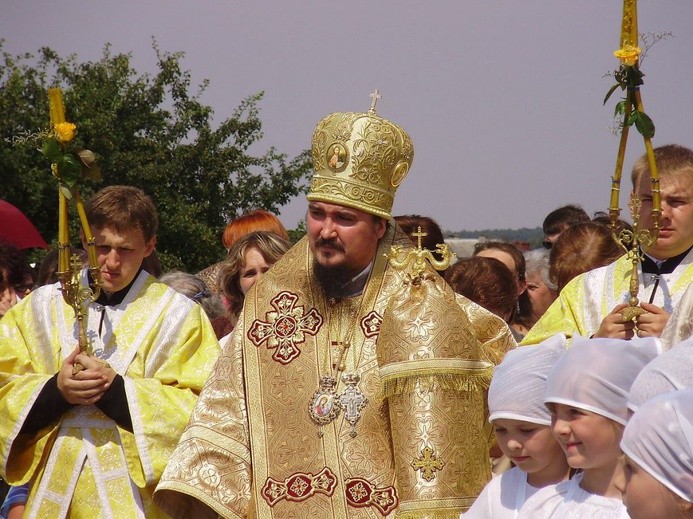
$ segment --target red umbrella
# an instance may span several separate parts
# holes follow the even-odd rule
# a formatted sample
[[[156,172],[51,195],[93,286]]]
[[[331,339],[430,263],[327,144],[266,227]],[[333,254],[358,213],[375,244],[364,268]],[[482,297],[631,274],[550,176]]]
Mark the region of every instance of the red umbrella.
[[[49,246],[41,236],[37,229],[25,215],[17,208],[13,205],[3,200],[0,200],[0,240],[3,240],[20,249],[35,248],[49,248]]]

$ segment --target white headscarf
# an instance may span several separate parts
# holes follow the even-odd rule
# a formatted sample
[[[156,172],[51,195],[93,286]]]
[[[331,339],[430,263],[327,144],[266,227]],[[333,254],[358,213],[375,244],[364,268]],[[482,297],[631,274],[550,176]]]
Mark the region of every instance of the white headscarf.
[[[559,357],[565,352],[567,340],[564,334],[558,334],[535,346],[523,346],[510,351],[506,354],[502,361],[495,369],[488,393],[489,417],[490,422],[500,418],[519,420],[547,426],[551,424],[551,416],[544,403],[544,397],[546,390],[546,382],[549,371]]]
[[[571,347],[555,364],[548,376],[545,403],[559,403],[575,407],[599,414],[624,425],[627,421],[627,400],[631,385],[642,368],[662,351],[658,339],[646,338],[629,340],[613,339],[586,339],[579,337],[574,337]]]
[[[679,496],[689,502],[693,502],[693,389],[685,389],[659,395],[645,402],[633,415],[625,428],[621,444],[622,451],[642,469]]]
[[[634,381],[629,394],[628,406],[634,412],[649,399],[659,394],[686,388],[693,388],[693,338],[680,343],[656,358],[643,369]]]

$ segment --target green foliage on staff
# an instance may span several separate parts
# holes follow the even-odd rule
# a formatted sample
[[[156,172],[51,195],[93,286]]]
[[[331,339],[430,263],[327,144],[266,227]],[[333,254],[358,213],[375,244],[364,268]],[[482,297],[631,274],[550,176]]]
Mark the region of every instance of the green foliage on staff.
[[[138,73],[131,64],[132,54],[113,54],[110,45],[105,46],[101,59],[93,62],[79,62],[77,56],[62,57],[49,48],[41,48],[36,56],[29,54],[13,56],[5,52],[0,42],[0,197],[21,208],[36,225],[46,240],[54,244],[57,240],[57,188],[47,159],[37,149],[32,135],[49,129],[48,86],[62,87],[67,120],[77,125],[76,145],[94,151],[102,173],[102,181],[85,181],[81,188],[84,199],[106,185],[123,184],[137,186],[153,197],[160,214],[160,227],[157,249],[164,270],[175,268],[195,272],[223,258],[225,254],[220,237],[227,220],[255,208],[276,212],[293,197],[305,192],[310,168],[310,156],[307,150],[291,160],[271,146],[262,154],[255,154],[263,134],[258,105],[263,92],[245,98],[227,119],[215,123],[212,108],[203,104],[200,99],[208,84],[207,80],[193,89],[190,72],[181,68],[182,53],[162,52],[154,42],[158,70],[155,74]],[[77,218],[72,215],[70,233],[74,245],[78,245]]]

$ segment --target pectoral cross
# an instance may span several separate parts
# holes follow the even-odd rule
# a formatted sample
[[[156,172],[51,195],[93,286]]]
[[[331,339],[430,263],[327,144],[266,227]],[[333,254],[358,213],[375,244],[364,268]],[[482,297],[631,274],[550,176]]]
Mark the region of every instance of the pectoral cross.
[[[369,110],[368,113],[373,114],[377,113],[376,112],[376,105],[378,101],[382,97],[378,88],[374,92],[369,95],[372,99],[371,105]]]
[[[342,375],[342,380],[346,385],[344,391],[340,394],[338,399],[340,406],[344,411],[344,417],[351,426],[350,436],[353,438],[357,435],[355,427],[361,416],[361,411],[367,405],[368,400],[358,387],[357,385],[360,380],[360,376],[354,373]]]

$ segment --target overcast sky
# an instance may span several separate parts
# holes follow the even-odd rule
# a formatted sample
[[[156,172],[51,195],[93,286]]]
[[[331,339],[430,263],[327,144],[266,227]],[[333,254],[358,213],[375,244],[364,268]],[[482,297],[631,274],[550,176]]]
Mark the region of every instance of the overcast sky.
[[[81,61],[98,60],[107,41],[115,52],[132,52],[134,66],[141,72],[156,71],[152,36],[163,51],[184,51],[183,67],[191,71],[195,85],[208,78],[211,83],[201,102],[212,106],[219,120],[228,117],[245,96],[265,90],[261,108],[265,148],[273,145],[292,157],[309,146],[313,128],[324,115],[336,111],[367,111],[374,88],[382,91],[377,113],[405,127],[414,141],[415,156],[412,169],[399,190],[393,212],[431,215],[447,230],[537,227],[550,210],[567,203],[579,203],[589,212],[606,209],[618,142],[610,130],[616,94],[605,108],[601,101],[613,81],[603,75],[619,65],[612,53],[619,45],[622,0],[449,0],[347,1],[119,0],[2,0],[0,31],[6,53],[35,52],[46,45],[64,56],[74,52]],[[642,93],[645,109],[656,124],[655,146],[674,142],[693,147],[693,54],[693,0],[640,0],[638,9],[640,33],[671,31],[675,37],[659,42],[649,51],[642,68],[646,75]],[[286,207],[281,216],[286,226],[293,227],[306,211],[303,198]],[[639,134],[631,131],[626,169],[645,150]]]

